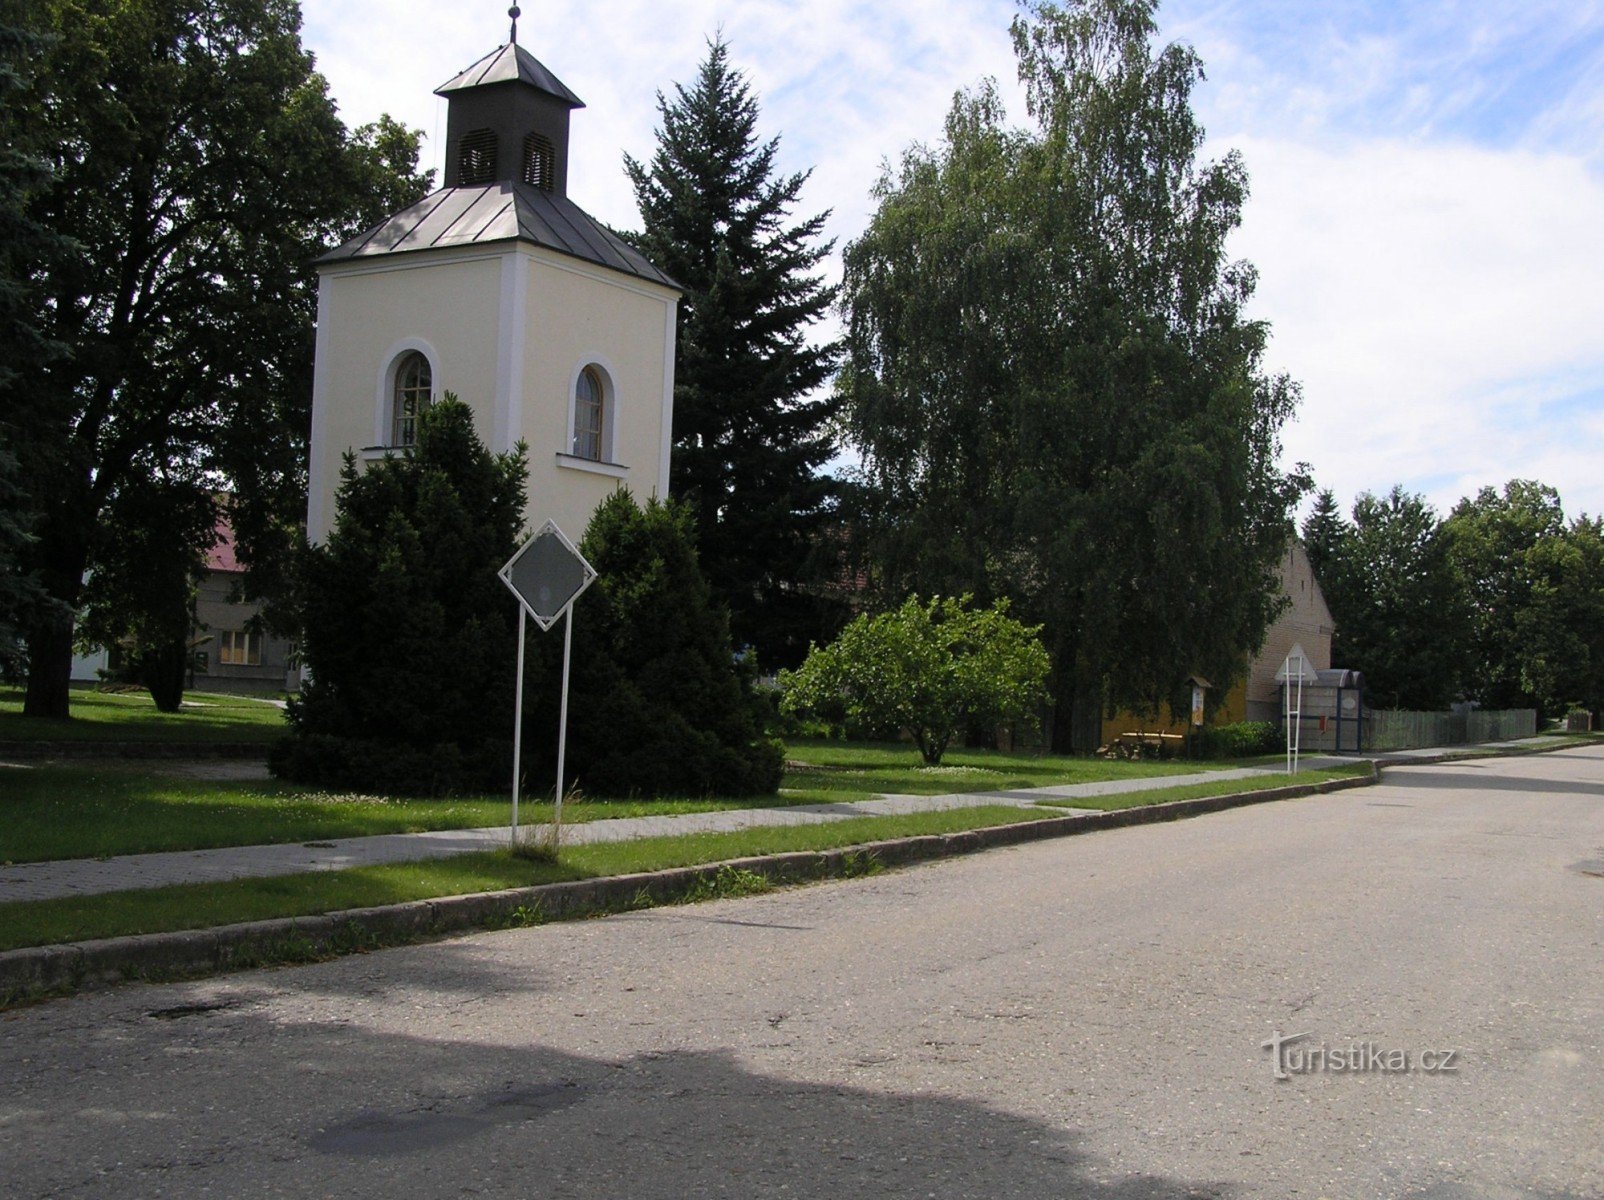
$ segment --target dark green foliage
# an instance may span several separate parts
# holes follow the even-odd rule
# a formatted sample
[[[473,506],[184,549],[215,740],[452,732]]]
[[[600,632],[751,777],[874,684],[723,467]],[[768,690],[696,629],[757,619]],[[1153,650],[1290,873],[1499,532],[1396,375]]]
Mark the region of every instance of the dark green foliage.
[[[1536,707],[1551,716],[1577,701],[1594,708],[1604,702],[1604,560],[1599,521],[1584,516],[1566,526],[1558,492],[1536,481],[1512,480],[1501,491],[1489,487],[1457,504],[1445,526],[1451,557],[1466,585],[1470,608],[1470,643],[1465,682],[1468,692],[1488,708]]]
[[[764,736],[763,706],[733,661],[727,624],[714,603],[697,561],[692,517],[687,506],[653,499],[642,509],[622,490],[598,507],[580,547],[600,576],[576,606],[574,678],[570,709],[570,779],[592,796],[772,794],[778,787],[784,765],[781,744]],[[555,724],[550,712],[526,728],[526,746],[549,756],[545,745]],[[557,630],[547,640],[547,710],[555,704]]]
[[[192,651],[195,592],[216,534],[213,499],[192,480],[138,479],[121,488],[112,500],[108,521],[121,532],[97,556],[95,573],[85,590],[85,617],[81,632],[93,643],[102,645],[127,644],[132,679],[148,689],[159,711],[178,712]]]
[[[10,3],[0,14],[0,671],[12,677],[21,671],[22,657],[18,640],[23,628],[50,614],[53,607],[36,573],[25,562],[38,515],[29,496],[19,487],[19,421],[30,409],[34,399],[16,386],[23,365],[46,362],[57,350],[41,335],[34,281],[41,267],[69,249],[65,240],[38,221],[29,210],[34,197],[49,180],[49,166],[41,154],[36,132],[24,109],[28,65],[47,49],[50,41],[37,31],[43,22],[36,3]]]
[[[808,175],[775,175],[776,141],[757,140],[758,103],[743,75],[729,65],[727,45],[715,39],[692,86],[677,85],[672,99],[659,95],[658,147],[649,165],[625,158],[644,223],[635,245],[685,287],[677,345],[672,492],[691,507],[696,523],[700,559],[716,602],[727,607],[736,642],[755,645],[764,663],[794,665],[832,617],[810,583],[819,573],[810,565],[831,500],[831,483],[817,472],[832,455],[832,398],[812,395],[832,373],[839,346],[806,344],[807,329],[826,313],[836,294],[814,273],[832,247],[818,241],[828,214],[788,223]]]
[[[304,570],[304,658],[312,679],[290,709],[291,736],[275,754],[274,769],[281,775],[306,782],[424,794],[502,788],[510,777],[516,605],[495,573],[517,548],[524,502],[525,465],[522,453],[493,457],[474,434],[471,410],[449,394],[420,418],[416,445],[408,456],[387,458],[361,470],[348,458],[337,498],[337,521],[326,543],[307,552]]]
[[[72,610],[79,606],[83,578],[117,542],[147,537],[171,545],[184,530],[122,526],[128,514],[169,510],[119,498],[146,485],[187,488],[208,500],[224,484],[236,491],[231,513],[243,558],[260,567],[293,542],[303,506],[315,297],[311,262],[322,248],[422,194],[428,180],[415,172],[418,138],[388,122],[351,134],[342,124],[299,39],[300,13],[291,0],[39,0],[40,26],[53,39],[21,101],[21,117],[51,175],[29,200],[32,220],[72,240],[69,251],[40,261],[31,280],[36,331],[63,351],[7,390],[29,398],[17,421],[25,488],[40,515],[29,561],[59,606],[29,629],[29,714],[66,717]]]
[[[1469,619],[1462,580],[1451,559],[1441,520],[1424,498],[1395,487],[1384,498],[1365,493],[1354,504],[1352,522],[1331,522],[1329,514],[1315,510],[1322,526],[1304,529],[1321,540],[1326,561],[1319,578],[1336,626],[1332,660],[1365,673],[1366,703],[1373,708],[1420,710],[1443,709],[1459,695],[1463,674],[1465,635]]]
[[[1064,5],[1030,4],[1012,29],[1034,127],[1008,127],[994,86],[958,96],[939,147],[913,147],[879,185],[880,206],[864,235],[845,252],[850,357],[841,382],[848,431],[863,453],[862,496],[876,581],[890,598],[912,591],[1012,597],[1022,618],[1042,625],[1054,666],[1054,749],[1093,748],[1105,704],[1152,709],[1194,672],[1225,686],[1240,673],[1278,608],[1275,573],[1291,529],[1289,511],[1307,481],[1278,470],[1279,431],[1296,406],[1296,386],[1263,370],[1267,328],[1244,315],[1256,281],[1252,266],[1225,257],[1248,187],[1239,157],[1199,162],[1203,136],[1189,103],[1203,68],[1193,51],[1175,44],[1154,50],[1154,0],[1078,0]]]
[[[1347,526],[1332,489],[1322,489],[1317,495],[1314,503],[1302,526],[1302,538],[1315,578],[1323,580],[1330,566],[1339,555],[1342,540],[1347,532]]]
[[[1274,722],[1239,722],[1234,724],[1215,726],[1204,726],[1193,734],[1193,743],[1199,756],[1206,759],[1228,759],[1252,757],[1272,753],[1284,747],[1283,733]]]

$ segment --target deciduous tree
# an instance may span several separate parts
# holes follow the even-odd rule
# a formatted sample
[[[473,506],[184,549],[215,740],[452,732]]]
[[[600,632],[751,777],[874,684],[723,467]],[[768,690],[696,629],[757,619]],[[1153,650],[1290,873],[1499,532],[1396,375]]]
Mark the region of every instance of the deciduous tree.
[[[1238,155],[1200,162],[1203,135],[1190,106],[1202,63],[1183,45],[1154,46],[1156,0],[1077,0],[1068,4],[1031,3],[1012,29],[1032,127],[1011,128],[992,84],[957,97],[939,146],[911,148],[878,185],[879,206],[867,230],[845,253],[850,358],[842,380],[848,430],[863,454],[866,508],[882,590],[1013,596],[1026,619],[1041,623],[1052,658],[1056,749],[1093,747],[1105,703],[1156,706],[1191,672],[1222,683],[1239,674],[1276,610],[1275,571],[1291,529],[1289,509],[1307,483],[1278,469],[1279,430],[1295,408],[1296,386],[1263,370],[1267,328],[1244,314],[1256,280],[1252,266],[1228,259],[1225,239],[1239,221],[1248,178]]]
[[[1333,639],[1333,660],[1364,672],[1367,703],[1373,707],[1421,710],[1443,709],[1458,696],[1463,683],[1468,615],[1462,580],[1451,559],[1441,520],[1424,498],[1395,487],[1383,498],[1366,492],[1354,503],[1352,523],[1342,523],[1338,535],[1327,538],[1328,556],[1320,581],[1337,626]]]
[[[915,741],[926,764],[937,765],[953,737],[966,728],[1034,720],[1049,668],[1048,656],[1039,639],[1040,627],[1028,627],[1008,616],[1006,599],[976,610],[967,598],[935,598],[923,603],[915,595],[891,612],[859,615],[828,647],[814,647],[799,671],[782,673],[783,707],[787,712],[838,716],[863,725],[905,731]]]
[[[1542,543],[1561,537],[1565,528],[1560,496],[1554,488],[1531,480],[1510,480],[1502,490],[1487,487],[1457,503],[1447,522],[1447,543],[1469,599],[1470,640],[1466,689],[1488,709],[1527,707],[1537,700],[1523,676],[1526,632],[1521,629],[1522,614],[1530,612],[1534,602],[1533,551]]]
[[[9,384],[5,395],[33,397],[17,432],[26,488],[41,516],[30,561],[58,606],[29,629],[28,713],[65,718],[74,611],[83,599],[83,581],[108,543],[130,537],[161,544],[160,562],[179,563],[192,528],[118,528],[130,512],[152,510],[119,497],[155,483],[209,497],[225,485],[236,490],[232,517],[246,561],[259,563],[292,540],[302,501],[314,300],[311,261],[321,248],[421,195],[428,181],[416,173],[417,138],[387,121],[352,134],[345,129],[299,38],[299,9],[291,0],[42,0],[44,26],[54,39],[30,86],[24,119],[36,130],[52,174],[28,210],[36,222],[72,240],[72,253],[39,265],[34,283],[40,332],[65,352]]]
[[[23,628],[50,614],[51,604],[36,574],[25,565],[37,515],[30,497],[19,486],[20,471],[16,454],[19,424],[36,399],[14,386],[24,365],[46,362],[57,351],[40,332],[34,281],[42,265],[54,260],[69,248],[67,242],[33,217],[29,209],[36,194],[49,180],[49,166],[40,153],[38,133],[23,104],[31,81],[29,66],[49,48],[50,40],[38,31],[43,21],[37,3],[13,3],[0,10],[0,399],[0,543],[0,671],[19,673],[23,660],[18,641]]]

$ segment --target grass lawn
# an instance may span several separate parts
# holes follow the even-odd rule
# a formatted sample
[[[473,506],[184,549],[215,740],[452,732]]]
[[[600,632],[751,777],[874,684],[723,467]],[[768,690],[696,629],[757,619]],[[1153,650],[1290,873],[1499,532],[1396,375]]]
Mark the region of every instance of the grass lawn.
[[[1197,773],[1237,764],[1221,762],[1169,761],[1120,761],[1092,758],[956,749],[946,753],[940,766],[927,768],[920,762],[917,750],[906,744],[880,744],[798,740],[787,744],[788,771],[784,786],[828,792],[835,801],[879,793],[927,795],[957,792],[983,792],[1122,779]]]
[[[330,793],[280,781],[222,782],[176,777],[168,767],[152,763],[0,766],[0,864],[228,846],[324,840],[347,837],[502,825],[511,822],[509,798],[421,799]],[[564,805],[564,822],[582,822],[602,818],[660,815],[805,802],[810,797],[775,796],[731,799],[667,799],[569,803]],[[520,822],[533,824],[552,819],[550,803],[520,804]]]
[[[509,802],[505,798],[405,799],[360,794],[331,794],[280,781],[220,782],[180,777],[171,764],[98,762],[0,766],[0,863],[317,840],[364,835],[501,825],[509,822]],[[950,754],[940,768],[924,768],[910,746],[801,742],[788,746],[789,768],[780,795],[724,799],[668,798],[594,801],[564,805],[567,821],[861,799],[880,792],[915,794],[1015,789],[1046,784],[1167,775],[1198,770],[1200,764],[1128,762],[961,751]],[[531,824],[550,819],[550,805],[522,804],[520,818]]]
[[[122,935],[207,927],[268,918],[307,915],[421,899],[668,868],[765,854],[840,847],[917,834],[936,834],[1052,817],[1051,812],[996,806],[902,816],[853,819],[819,825],[775,827],[564,848],[557,863],[530,860],[503,850],[419,863],[395,864],[263,879],[139,890],[55,900],[0,904],[0,950]]]
[[[62,722],[22,716],[24,694],[21,689],[0,687],[0,741],[253,742],[272,742],[284,733],[284,711],[269,701],[247,697],[188,692],[179,713],[169,714],[158,712],[147,692],[108,693],[74,687],[70,700],[71,720]]]

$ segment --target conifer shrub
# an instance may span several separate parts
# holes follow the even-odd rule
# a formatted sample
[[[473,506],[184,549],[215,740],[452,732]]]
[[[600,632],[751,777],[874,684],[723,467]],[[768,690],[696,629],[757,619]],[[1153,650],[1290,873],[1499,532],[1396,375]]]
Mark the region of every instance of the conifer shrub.
[[[388,457],[362,470],[348,454],[336,500],[336,521],[327,541],[308,550],[302,565],[303,657],[312,678],[289,706],[290,736],[275,749],[271,766],[282,777],[325,786],[426,794],[499,789],[510,781],[516,605],[495,574],[516,548],[522,525],[526,469],[523,452],[493,456],[474,433],[471,409],[449,393],[419,416],[416,443],[407,455]]]
[[[714,603],[698,562],[690,510],[677,502],[650,499],[643,508],[623,489],[599,505],[580,547],[600,576],[576,605],[575,646],[569,732],[570,777],[590,796],[773,794],[783,771],[783,747],[764,733],[763,701],[752,690],[749,668],[735,662],[726,616]],[[555,686],[539,721],[550,731]],[[526,753],[535,732],[526,724]],[[548,639],[560,656],[560,637]],[[546,673],[555,660],[548,649]]]

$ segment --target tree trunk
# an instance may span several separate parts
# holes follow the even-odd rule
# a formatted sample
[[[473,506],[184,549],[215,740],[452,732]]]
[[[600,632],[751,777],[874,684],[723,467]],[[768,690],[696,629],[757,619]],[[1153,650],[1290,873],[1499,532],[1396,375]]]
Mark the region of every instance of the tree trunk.
[[[30,632],[28,638],[28,678],[23,711],[25,716],[64,720],[69,719],[69,690],[73,649],[73,623],[70,610],[43,618]]]
[[[179,640],[145,653],[140,664],[140,680],[149,691],[158,711],[166,713],[178,713],[181,707],[188,656],[187,641]]]
[[[38,562],[41,582],[59,607],[41,614],[27,632],[28,660],[28,679],[23,715],[60,720],[70,719],[69,694],[73,652],[74,626],[89,551],[86,537],[76,535],[58,509],[55,520],[47,519],[39,531]]]
[[[1052,679],[1053,714],[1049,740],[1051,752],[1059,754],[1088,754],[1097,751],[1101,741],[1102,698],[1100,689],[1089,686],[1084,680],[1085,672],[1077,669],[1072,659],[1068,662],[1056,663]]]

